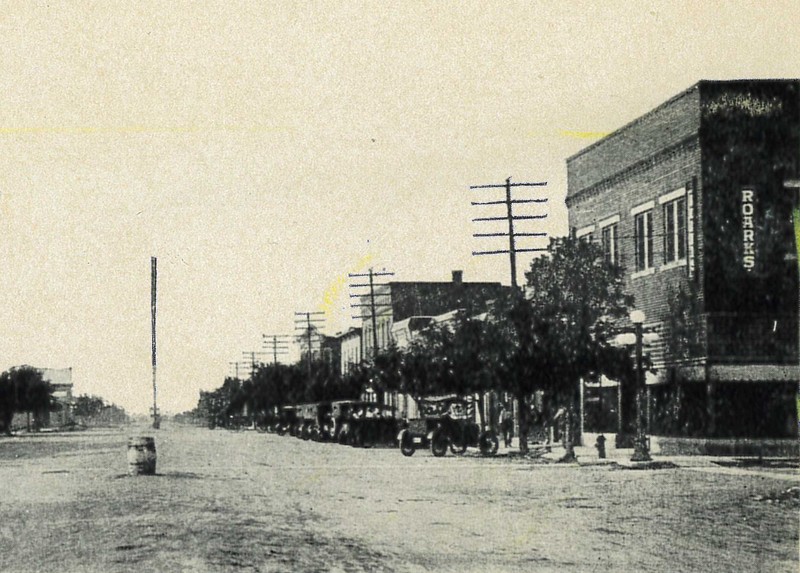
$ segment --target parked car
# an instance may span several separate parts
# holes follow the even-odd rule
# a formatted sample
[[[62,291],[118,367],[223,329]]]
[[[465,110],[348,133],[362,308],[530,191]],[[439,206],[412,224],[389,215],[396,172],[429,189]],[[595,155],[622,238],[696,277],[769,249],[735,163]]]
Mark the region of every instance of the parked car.
[[[500,445],[497,436],[492,430],[481,431],[480,426],[473,420],[474,404],[473,399],[452,395],[421,398],[419,402],[420,418],[406,420],[397,437],[401,452],[406,456],[412,456],[418,447],[426,448],[430,447],[432,454],[437,457],[444,456],[449,448],[453,454],[463,454],[468,447],[478,447],[483,455],[494,455]]]

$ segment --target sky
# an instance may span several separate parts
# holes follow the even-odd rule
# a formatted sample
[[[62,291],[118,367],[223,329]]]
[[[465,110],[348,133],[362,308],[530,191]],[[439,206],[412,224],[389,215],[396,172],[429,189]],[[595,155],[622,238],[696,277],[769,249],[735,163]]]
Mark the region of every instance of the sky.
[[[446,281],[459,268],[467,281],[511,281],[506,257],[472,257],[472,251],[505,248],[502,240],[472,238],[472,233],[498,230],[470,219],[501,214],[469,201],[500,199],[503,191],[470,191],[470,185],[547,181],[546,188],[516,190],[517,197],[548,197],[536,212],[549,215],[529,229],[555,236],[566,234],[566,158],[702,79],[800,78],[800,14],[794,2],[346,2],[122,1],[0,2],[0,370],[21,364],[73,369],[74,394],[96,394],[137,414],[152,406],[150,315],[150,256],[158,257],[158,406],[166,413],[194,408],[201,390],[216,389],[248,351],[263,351],[262,334],[293,334],[295,312],[326,311],[325,330],[331,335],[352,325],[347,274],[386,269],[399,281]],[[532,255],[519,255],[520,277]]]

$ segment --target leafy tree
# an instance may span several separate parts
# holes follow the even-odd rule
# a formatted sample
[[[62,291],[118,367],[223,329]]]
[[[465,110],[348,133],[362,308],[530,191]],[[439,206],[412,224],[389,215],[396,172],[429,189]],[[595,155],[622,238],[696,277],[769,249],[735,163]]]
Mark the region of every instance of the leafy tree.
[[[598,246],[572,238],[551,239],[547,255],[534,260],[527,275],[527,296],[518,290],[496,300],[484,336],[484,351],[499,389],[513,394],[519,405],[520,451],[527,452],[530,399],[535,390],[541,390],[567,406],[567,458],[573,457],[571,429],[574,405],[579,379],[601,373],[616,376],[631,369],[631,358],[625,350],[612,347],[609,342],[615,323],[627,316],[627,307],[633,300],[623,292],[623,270],[606,263]]]
[[[543,378],[546,370],[556,358],[538,339],[546,338],[546,323],[538,319],[531,302],[524,297],[521,292],[517,291],[498,298],[490,314],[490,319],[487,325],[487,344],[484,349],[488,366],[491,370],[497,389],[511,394],[516,399],[519,406],[520,452],[527,453],[528,413],[528,400],[535,390],[542,389],[545,385]]]
[[[14,413],[27,413],[29,418],[33,415],[34,420],[38,422],[44,414],[52,410],[54,406],[52,385],[43,379],[41,371],[29,366],[17,367],[0,374],[0,421],[3,431],[10,434],[12,418]]]
[[[538,363],[543,369],[532,373],[541,389],[551,393],[565,403],[567,411],[566,435],[567,457],[574,457],[572,438],[573,415],[579,379],[599,374],[605,374],[615,377],[632,370],[632,362],[627,350],[612,347],[610,343],[616,325],[628,319],[628,308],[634,299],[624,291],[624,277],[622,267],[606,263],[599,245],[570,237],[551,240],[547,255],[534,260],[526,277],[532,316],[528,317],[533,325],[531,342],[539,349],[532,352],[535,358],[528,366]],[[528,408],[521,403],[520,410],[527,414]]]
[[[367,383],[378,384],[381,390],[398,392],[409,395],[417,400],[424,396],[446,392],[443,381],[446,370],[446,360],[440,349],[430,343],[430,339],[416,339],[404,350],[393,345],[385,349],[375,357],[373,362],[362,367],[363,376]]]
[[[113,404],[108,404],[101,397],[90,395],[80,395],[75,398],[73,409],[73,414],[78,420],[87,425],[117,425],[125,423],[128,419],[127,413],[121,408]]]
[[[458,311],[452,321],[424,330],[416,343],[426,349],[424,353],[429,366],[429,375],[436,383],[428,386],[436,386],[441,392],[457,394],[463,396],[479,394],[479,412],[482,428],[486,427],[484,416],[484,395],[496,386],[496,373],[492,368],[487,349],[493,343],[489,338],[492,333],[485,319],[474,317],[464,311]]]
[[[16,389],[11,379],[10,371],[5,371],[0,374],[0,431],[7,434],[11,434],[11,425],[14,413],[15,413],[17,400],[16,395]]]
[[[669,311],[665,326],[665,349],[671,363],[678,368],[705,354],[702,326],[702,314],[703,310],[697,287],[692,282],[681,285],[670,293],[668,301]]]
[[[99,415],[105,405],[103,399],[97,396],[83,395],[78,395],[75,399],[73,412],[75,416],[89,418]]]

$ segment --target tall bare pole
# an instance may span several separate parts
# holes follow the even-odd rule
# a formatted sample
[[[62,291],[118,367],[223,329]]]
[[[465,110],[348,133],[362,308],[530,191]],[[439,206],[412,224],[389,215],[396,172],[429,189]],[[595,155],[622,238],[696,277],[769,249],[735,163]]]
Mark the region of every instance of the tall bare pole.
[[[511,270],[511,283],[512,287],[517,288],[516,248],[515,247],[514,222],[511,199],[511,189],[510,185],[511,179],[510,177],[506,179],[505,193],[506,191],[506,203],[508,224],[509,246],[509,250]]]
[[[157,406],[157,348],[156,327],[157,305],[157,257],[151,257],[151,324],[152,330],[151,334],[152,346],[152,366],[153,388],[153,428],[157,430],[160,426],[160,421]]]

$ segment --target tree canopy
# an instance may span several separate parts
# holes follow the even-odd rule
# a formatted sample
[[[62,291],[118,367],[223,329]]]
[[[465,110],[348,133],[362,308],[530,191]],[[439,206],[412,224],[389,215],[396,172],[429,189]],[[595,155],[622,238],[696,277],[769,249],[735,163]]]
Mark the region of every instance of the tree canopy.
[[[54,404],[52,396],[53,388],[51,384],[43,379],[41,371],[28,365],[8,370],[0,374],[0,430],[8,434],[11,430],[11,425],[14,413],[28,413],[36,416],[52,410]]]

